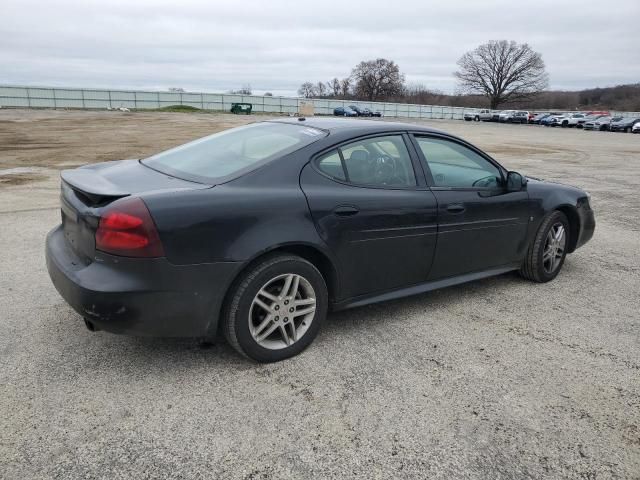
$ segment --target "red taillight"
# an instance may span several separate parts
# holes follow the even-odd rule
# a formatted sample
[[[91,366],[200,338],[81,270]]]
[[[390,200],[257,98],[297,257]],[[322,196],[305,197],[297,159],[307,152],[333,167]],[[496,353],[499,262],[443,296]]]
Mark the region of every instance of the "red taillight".
[[[110,204],[103,213],[95,236],[97,250],[121,256],[138,257],[160,257],[165,255],[156,227],[146,206],[142,200],[138,198],[127,197]]]

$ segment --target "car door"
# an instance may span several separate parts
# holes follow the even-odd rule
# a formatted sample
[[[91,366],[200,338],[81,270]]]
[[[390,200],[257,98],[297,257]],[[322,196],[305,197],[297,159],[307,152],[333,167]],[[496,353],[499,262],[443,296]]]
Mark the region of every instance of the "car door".
[[[503,168],[477,149],[456,139],[444,136],[417,134],[413,136],[417,150],[426,169],[427,180],[438,202],[438,237],[435,255],[429,278],[433,280],[510,265],[521,261],[524,256],[529,218],[529,198],[526,188],[518,192],[507,191],[504,180],[506,173]]]
[[[360,138],[337,147],[316,157],[301,171],[301,186],[307,198],[311,213],[319,233],[337,259],[340,279],[339,300],[386,291],[426,281],[435,251],[437,230],[437,202],[432,192],[428,189],[415,153],[410,154],[413,148],[407,134],[395,133]]]

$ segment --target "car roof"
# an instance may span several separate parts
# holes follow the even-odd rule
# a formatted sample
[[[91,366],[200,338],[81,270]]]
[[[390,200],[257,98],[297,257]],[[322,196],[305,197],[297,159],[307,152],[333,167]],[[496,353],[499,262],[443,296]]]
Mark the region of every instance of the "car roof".
[[[374,133],[403,130],[420,131],[431,133],[438,133],[453,136],[440,130],[412,123],[382,121],[378,120],[369,120],[335,117],[299,117],[297,118],[275,119],[270,121],[282,123],[294,124],[300,126],[308,126],[324,130],[330,133],[342,133],[365,134],[369,132]]]

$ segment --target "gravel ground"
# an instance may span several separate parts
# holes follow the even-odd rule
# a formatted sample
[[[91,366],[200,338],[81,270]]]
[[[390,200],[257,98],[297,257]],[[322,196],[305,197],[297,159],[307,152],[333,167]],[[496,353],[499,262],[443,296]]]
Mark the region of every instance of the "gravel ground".
[[[538,286],[510,274],[397,301],[333,314],[314,344],[300,356],[277,364],[258,365],[242,359],[224,343],[207,348],[189,340],[131,338],[88,331],[51,285],[44,266],[43,237],[58,221],[58,168],[109,159],[137,157],[254,118],[231,115],[36,111],[4,110],[0,112],[0,266],[0,477],[10,479],[63,478],[296,478],[349,478],[522,479],[526,478],[639,479],[640,470],[640,136],[535,127],[441,121],[430,124],[465,137],[519,172],[581,186],[592,192],[598,225],[593,241],[570,256],[556,281]]]

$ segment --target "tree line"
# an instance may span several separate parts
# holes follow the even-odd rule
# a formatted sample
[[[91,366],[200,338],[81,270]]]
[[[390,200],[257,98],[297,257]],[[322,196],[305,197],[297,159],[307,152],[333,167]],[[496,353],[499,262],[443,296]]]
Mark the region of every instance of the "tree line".
[[[464,54],[457,62],[458,69],[453,74],[458,84],[457,94],[449,95],[421,84],[408,84],[397,63],[391,60],[382,58],[360,62],[343,78],[336,77],[326,82],[304,82],[297,91],[300,96],[308,98],[324,98],[422,104],[435,104],[448,106],[501,108],[506,106],[518,109],[558,109],[569,110],[606,108],[615,110],[640,111],[640,84],[575,91],[547,91],[549,78],[541,54],[534,51],[527,43],[519,44],[513,41],[501,40],[488,42]]]

